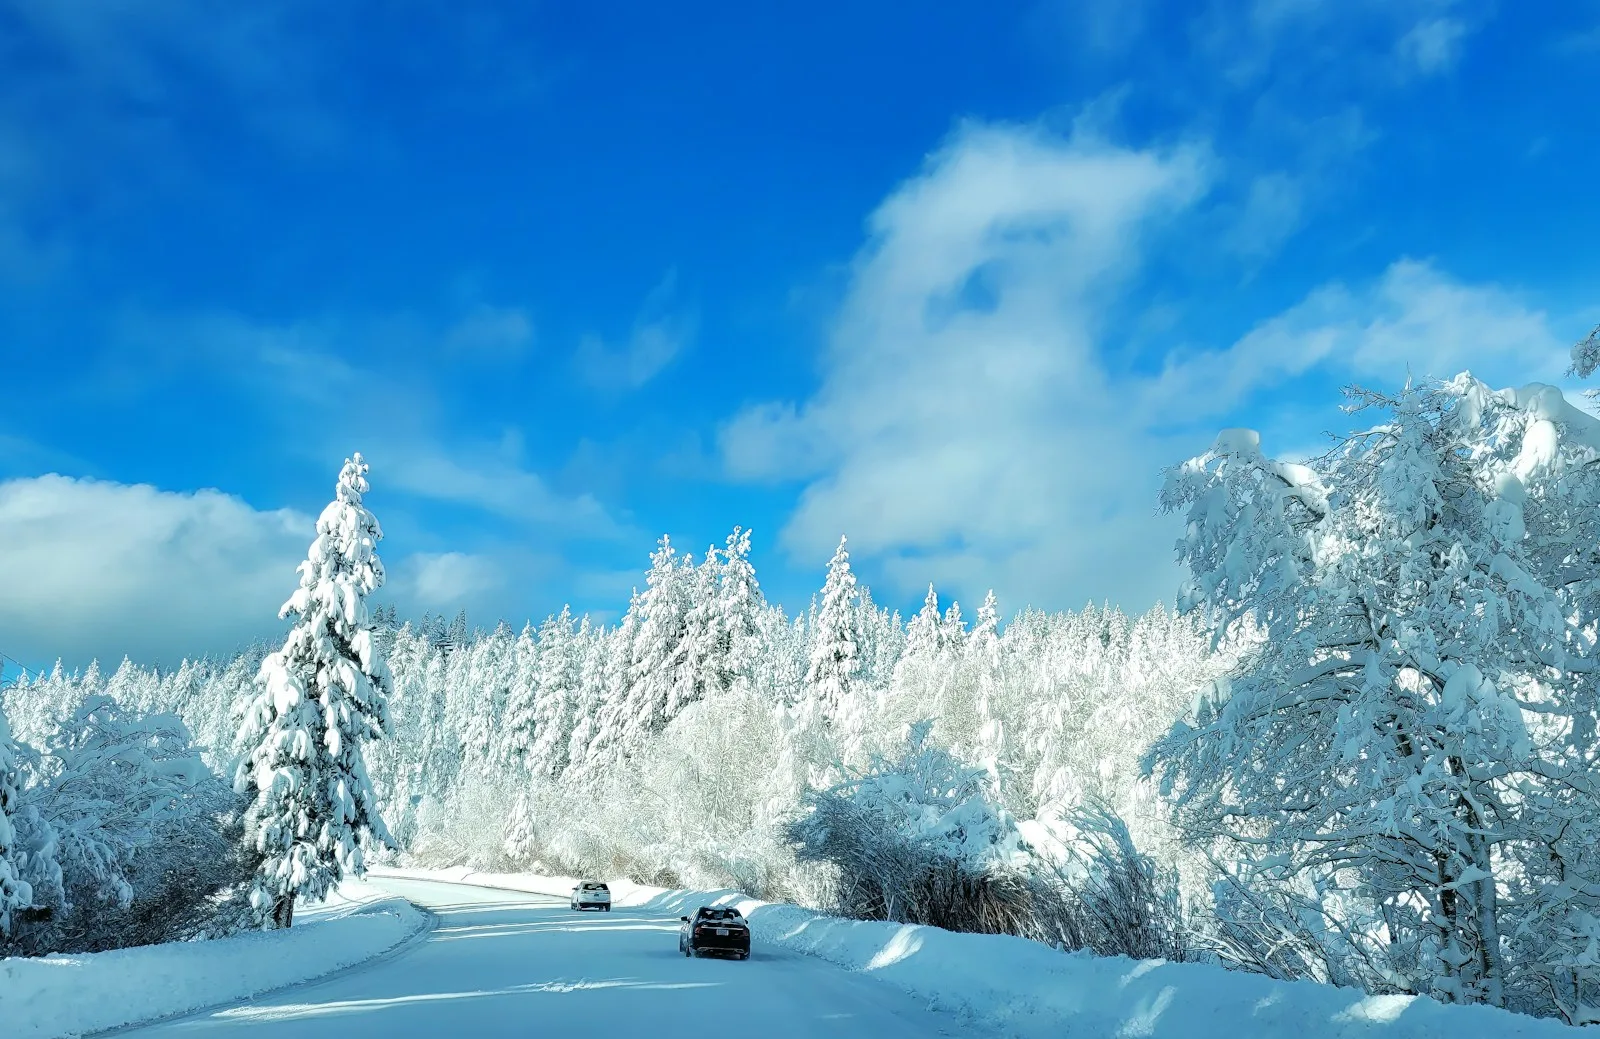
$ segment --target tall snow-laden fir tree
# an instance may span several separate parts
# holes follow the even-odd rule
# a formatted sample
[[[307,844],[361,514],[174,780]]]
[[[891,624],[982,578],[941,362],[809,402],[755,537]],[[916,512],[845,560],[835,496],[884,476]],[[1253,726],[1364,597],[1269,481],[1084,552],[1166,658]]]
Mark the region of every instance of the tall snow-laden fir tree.
[[[507,716],[514,687],[525,682],[533,667],[531,639],[514,637],[510,625],[502,621],[486,638],[480,632],[472,641],[457,643],[447,651],[447,668],[457,676],[452,685],[456,695],[454,709],[464,720],[463,762],[467,768],[490,769],[501,753],[510,728]]]
[[[627,744],[661,731],[673,718],[668,709],[674,700],[679,645],[683,637],[686,606],[683,585],[693,576],[692,559],[678,556],[668,537],[663,536],[651,558],[646,590],[638,600],[639,618],[633,641],[629,695],[622,721],[622,740]]]
[[[628,705],[632,699],[632,664],[640,619],[643,609],[643,594],[635,589],[630,599],[630,605],[617,628],[605,639],[602,654],[602,704],[598,710],[580,771],[590,775],[610,758],[619,753],[625,735]]]
[[[846,539],[842,537],[835,554],[830,561],[812,636],[812,646],[805,680],[810,700],[828,722],[836,724],[844,714],[855,708],[853,682],[859,669],[859,636],[856,611],[856,581],[850,567]]]
[[[999,613],[997,600],[994,592],[991,588],[978,612],[976,624],[967,636],[968,652],[991,663],[997,662],[999,641]]]
[[[937,592],[930,582],[923,606],[907,625],[903,650],[900,657],[896,678],[901,681],[907,677],[906,671],[932,666],[941,646],[942,619],[939,611]]]
[[[749,555],[751,548],[751,531],[736,526],[725,542],[716,594],[719,617],[719,633],[724,642],[719,658],[723,672],[719,677],[719,687],[727,689],[746,687],[753,681],[758,668],[762,645],[761,613],[764,602]]]
[[[598,727],[600,711],[604,703],[605,689],[605,654],[607,638],[604,629],[593,626],[586,614],[582,619],[576,638],[576,647],[578,675],[573,710],[573,723],[567,746],[567,768],[582,769]]]
[[[998,632],[999,614],[995,593],[990,590],[978,612],[977,622],[966,640],[964,668],[976,694],[975,714],[977,727],[974,758],[986,767],[998,781],[1001,777],[1002,764],[1008,757],[1005,744],[1005,728],[1000,708],[996,701],[1000,693],[1000,661],[1001,645]]]
[[[243,753],[235,781],[236,789],[254,798],[247,819],[247,838],[263,857],[252,884],[251,903],[265,927],[289,927],[297,897],[320,900],[342,877],[364,873],[364,844],[392,845],[366,771],[361,744],[382,737],[388,724],[387,700],[393,688],[389,669],[374,645],[366,597],[383,584],[384,571],[375,549],[383,534],[377,520],[363,504],[368,466],[358,452],[342,466],[334,499],[317,520],[317,536],[299,569],[300,585],[279,613],[297,619],[283,646],[263,660],[253,694],[240,704],[239,745]]]
[[[548,618],[540,629],[537,679],[538,697],[536,704],[536,736],[532,752],[533,770],[537,775],[555,777],[565,771],[569,763],[568,754],[574,719],[574,705],[579,664],[570,607],[564,605],[559,615]]]
[[[536,849],[536,835],[531,808],[526,790],[518,788],[511,811],[503,827],[503,853],[516,863],[524,863],[531,858]]]
[[[1595,624],[1599,618],[1600,424],[1546,385],[1494,392],[1466,376],[1390,400],[1355,390],[1357,404],[1390,414],[1309,466],[1268,459],[1251,431],[1224,431],[1211,451],[1171,471],[1163,497],[1165,507],[1189,514],[1179,553],[1191,572],[1182,601],[1221,629],[1248,616],[1264,627],[1262,644],[1153,749],[1149,761],[1194,839],[1231,842],[1240,850],[1241,873],[1270,884],[1292,913],[1326,917],[1335,904],[1346,926],[1309,928],[1311,941],[1343,940],[1345,959],[1376,973],[1366,981],[1454,1001],[1525,1004],[1544,999],[1553,982],[1570,1020],[1591,1018],[1600,1004],[1600,972],[1592,951],[1600,941],[1600,781],[1597,777]],[[1347,914],[1363,904],[1370,918],[1350,924]]]
[[[700,566],[686,570],[682,587],[683,607],[680,635],[670,665],[673,677],[664,714],[667,719],[674,718],[688,705],[715,695],[726,687],[726,644],[721,625],[722,617],[716,594],[719,567],[716,548],[710,546]]]
[[[538,739],[540,700],[538,662],[542,648],[533,626],[529,622],[515,641],[513,656],[518,664],[506,674],[507,689],[505,710],[498,738],[497,760],[534,770],[534,749]]]
[[[20,813],[21,782],[17,750],[3,708],[0,706],[0,937],[10,933],[12,913],[31,904],[32,894],[31,887],[21,876],[17,829],[12,819]]]

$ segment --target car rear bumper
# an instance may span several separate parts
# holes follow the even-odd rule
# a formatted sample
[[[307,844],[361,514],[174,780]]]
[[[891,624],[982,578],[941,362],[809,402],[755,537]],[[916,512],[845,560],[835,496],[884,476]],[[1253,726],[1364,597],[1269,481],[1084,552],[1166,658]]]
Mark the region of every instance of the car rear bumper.
[[[720,936],[698,937],[693,940],[694,947],[697,952],[722,953],[748,953],[750,949],[750,940],[748,935],[738,936]]]

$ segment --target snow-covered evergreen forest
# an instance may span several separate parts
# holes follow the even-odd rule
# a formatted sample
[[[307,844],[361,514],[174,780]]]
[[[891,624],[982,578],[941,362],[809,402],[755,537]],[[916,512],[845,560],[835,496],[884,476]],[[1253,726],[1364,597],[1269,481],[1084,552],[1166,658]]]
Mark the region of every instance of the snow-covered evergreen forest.
[[[1465,375],[1384,395],[1353,391],[1348,435],[1317,459],[1277,460],[1250,431],[1224,430],[1210,450],[1169,470],[1160,505],[1185,519],[1177,553],[1190,574],[1178,604],[1132,615],[1109,605],[1060,614],[946,600],[934,587],[910,618],[880,606],[854,574],[842,539],[808,608],[794,615],[763,598],[747,529],[699,551],[660,539],[619,622],[604,625],[565,609],[537,624],[470,627],[467,616],[406,618],[360,600],[382,586],[358,493],[320,569],[307,562],[290,639],[160,670],[133,662],[29,676],[6,690],[0,741],[0,919],[13,949],[93,948],[206,932],[240,918],[252,891],[258,921],[281,897],[257,833],[270,781],[271,707],[334,680],[354,742],[321,731],[354,793],[337,857],[354,871],[365,854],[397,854],[419,863],[622,877],[671,886],[726,887],[859,915],[1019,933],[1066,947],[1216,961],[1262,973],[1498,1005],[1581,1023],[1600,1022],[1600,746],[1600,422],[1548,385],[1496,391]],[[1600,364],[1594,336],[1573,351],[1578,375]]]

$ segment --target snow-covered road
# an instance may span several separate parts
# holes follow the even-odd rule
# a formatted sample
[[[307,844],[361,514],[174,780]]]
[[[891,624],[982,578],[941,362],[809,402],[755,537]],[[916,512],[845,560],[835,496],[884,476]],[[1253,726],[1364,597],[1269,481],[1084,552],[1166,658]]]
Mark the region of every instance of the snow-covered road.
[[[356,1037],[630,1036],[651,1037],[759,1036],[763,1039],[818,1036],[880,1038],[974,1035],[974,1028],[887,984],[804,955],[759,947],[749,962],[685,958],[676,950],[677,914],[673,909],[617,909],[609,913],[576,914],[551,898],[453,884],[383,878],[372,883],[432,909],[439,916],[438,929],[403,954],[326,982],[314,982],[242,1005],[129,1032],[140,1037],[218,1034],[256,1037]]]

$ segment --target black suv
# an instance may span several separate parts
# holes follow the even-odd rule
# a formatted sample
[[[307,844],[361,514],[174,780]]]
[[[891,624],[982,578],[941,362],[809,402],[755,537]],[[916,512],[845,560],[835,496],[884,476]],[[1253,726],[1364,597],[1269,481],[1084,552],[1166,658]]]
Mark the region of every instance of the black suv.
[[[749,926],[740,912],[733,907],[701,907],[692,918],[688,916],[681,917],[679,947],[685,956],[712,954],[730,955],[740,959],[748,959],[751,951],[751,940]]]

